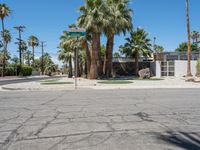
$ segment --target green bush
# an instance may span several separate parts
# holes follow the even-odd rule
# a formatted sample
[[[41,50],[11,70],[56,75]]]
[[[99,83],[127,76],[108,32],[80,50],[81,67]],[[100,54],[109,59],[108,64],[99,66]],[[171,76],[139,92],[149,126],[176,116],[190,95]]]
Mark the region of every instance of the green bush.
[[[15,67],[11,66],[9,66],[5,68],[5,76],[15,76],[16,75],[16,71]],[[2,74],[2,67],[0,67],[0,77]]]
[[[32,71],[33,71],[32,67],[24,65],[23,65],[21,69],[20,70],[20,65],[8,65],[6,68],[5,72],[5,76],[14,76],[18,75],[23,76],[28,76],[32,75]],[[0,67],[0,77],[2,73],[2,67]]]
[[[5,74],[7,76],[15,76],[16,74],[16,69],[13,67],[6,67]]]
[[[195,75],[200,76],[200,58],[197,62],[197,67],[196,65],[197,73],[197,74]]]
[[[20,73],[20,75],[25,76],[30,76],[32,74],[33,68],[29,66],[24,66],[26,65],[22,66]]]

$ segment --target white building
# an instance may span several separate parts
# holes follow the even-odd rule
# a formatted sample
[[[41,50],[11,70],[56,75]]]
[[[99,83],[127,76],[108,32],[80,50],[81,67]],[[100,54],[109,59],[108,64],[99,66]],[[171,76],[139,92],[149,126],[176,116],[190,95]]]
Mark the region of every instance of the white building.
[[[155,54],[157,58],[157,60],[151,63],[150,67],[153,74],[154,75],[159,78],[162,77],[182,77],[186,75],[187,75],[187,53],[183,52],[179,53],[175,52],[164,52],[166,53]],[[198,52],[192,52],[191,55],[191,69],[192,75],[196,75],[196,69],[197,61],[200,57]]]

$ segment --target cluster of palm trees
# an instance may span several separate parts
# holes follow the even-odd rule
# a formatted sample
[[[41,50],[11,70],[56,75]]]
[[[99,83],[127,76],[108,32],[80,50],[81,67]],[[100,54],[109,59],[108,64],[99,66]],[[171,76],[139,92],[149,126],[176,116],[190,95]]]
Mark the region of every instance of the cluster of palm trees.
[[[77,26],[86,30],[86,37],[77,39],[82,43],[80,48],[85,50],[86,58],[87,77],[90,79],[95,79],[102,76],[111,77],[112,75],[112,61],[114,42],[114,38],[116,34],[125,33],[132,30],[132,11],[129,7],[129,0],[85,0],[85,5],[80,7],[81,16],[79,16]],[[105,58],[102,59],[101,54],[101,35],[104,34],[107,38]],[[67,43],[62,40],[64,39],[61,39],[61,43]],[[72,58],[73,51],[70,55]],[[70,60],[69,58],[64,61]],[[68,38],[70,37],[65,36]],[[69,48],[64,48],[67,49]]]
[[[85,43],[85,37],[72,37],[70,36],[68,31],[64,31],[60,38],[60,42],[59,46],[58,59],[63,61],[63,63],[68,64],[69,71],[69,77],[72,77],[73,75],[73,63],[74,61],[74,67],[76,63],[75,60],[75,52],[78,52],[77,66],[78,70],[78,76],[81,76],[83,73],[83,66],[86,56],[84,49]],[[74,27],[77,25],[71,25],[68,27]],[[88,46],[87,44],[86,46]]]
[[[2,45],[3,48],[2,53],[2,58],[0,58],[1,59],[2,59],[3,68],[2,69],[2,76],[4,76],[6,64],[6,56],[8,55],[7,50],[7,46],[8,44],[11,40],[11,36],[9,30],[5,29],[4,21],[6,17],[8,17],[10,15],[11,11],[7,5],[5,4],[0,4],[0,16],[2,24],[2,32],[1,32],[3,44]]]
[[[5,75],[6,65],[10,56],[9,55],[8,49],[8,45],[11,41],[12,37],[10,32],[9,30],[5,28],[5,26],[4,22],[5,18],[10,16],[11,12],[10,8],[5,4],[0,4],[0,17],[2,24],[1,39],[2,37],[0,44],[0,48],[2,48],[1,52],[0,53],[0,59],[2,62],[2,76],[4,76]],[[35,47],[38,47],[39,45],[39,39],[35,36],[31,35],[28,39],[28,41],[27,42],[23,40],[19,39],[21,40],[18,42],[16,42],[16,44],[20,44],[19,48],[19,52],[22,54],[19,59],[22,64],[19,65],[25,64],[24,63],[26,59],[26,64],[31,65],[34,69],[35,65]],[[28,46],[32,48],[32,52],[28,50]]]

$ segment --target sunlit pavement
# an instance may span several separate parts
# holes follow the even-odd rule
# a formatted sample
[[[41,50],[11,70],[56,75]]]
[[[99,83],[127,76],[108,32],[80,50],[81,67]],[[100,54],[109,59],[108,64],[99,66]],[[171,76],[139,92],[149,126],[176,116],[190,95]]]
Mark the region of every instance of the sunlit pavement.
[[[194,88],[192,89],[199,88],[200,90],[200,83],[188,82],[187,83],[184,79],[178,78],[166,78],[163,80],[128,80],[133,83],[127,84],[102,84],[98,82],[103,81],[105,80],[91,80],[80,78],[78,80],[78,89],[89,89],[104,90],[125,89],[164,89],[189,88]],[[60,76],[56,77],[52,77],[48,78],[45,79],[59,79],[59,81],[64,82],[69,82],[73,84],[71,84],[43,85],[39,81],[44,80],[43,78],[29,79],[22,81],[16,81],[12,83],[12,81],[8,84],[1,85],[2,82],[0,82],[0,87],[4,90],[13,90],[34,91],[57,91],[70,90],[74,90],[74,79]]]
[[[199,89],[171,89],[131,90],[82,90],[73,91],[29,92],[22,91],[8,92],[0,92],[0,149],[3,150],[78,150],[170,150],[200,150],[200,94]]]

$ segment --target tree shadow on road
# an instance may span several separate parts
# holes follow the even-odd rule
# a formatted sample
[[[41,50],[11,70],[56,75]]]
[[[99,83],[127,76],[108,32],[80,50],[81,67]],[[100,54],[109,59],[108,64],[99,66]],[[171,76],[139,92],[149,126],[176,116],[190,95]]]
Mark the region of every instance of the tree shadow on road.
[[[179,132],[167,131],[167,132],[158,136],[159,139],[164,141],[168,143],[168,144],[172,144],[180,148],[182,148],[186,150],[200,150],[200,134],[194,133]]]

